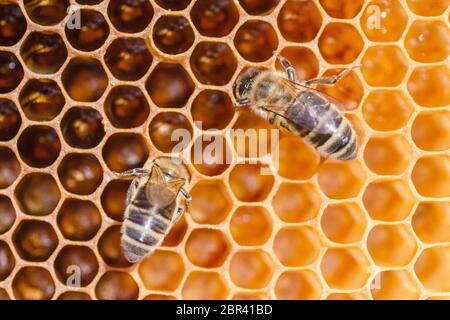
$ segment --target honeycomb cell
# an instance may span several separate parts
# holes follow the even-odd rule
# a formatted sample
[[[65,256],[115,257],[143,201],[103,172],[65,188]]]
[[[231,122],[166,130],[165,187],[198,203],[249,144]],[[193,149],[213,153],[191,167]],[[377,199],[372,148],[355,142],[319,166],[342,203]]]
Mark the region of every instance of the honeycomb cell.
[[[230,231],[233,238],[239,245],[246,246],[255,246],[262,245],[268,241],[272,233],[272,219],[269,212],[264,207],[258,206],[241,206],[234,212],[230,222]]]
[[[42,216],[50,214],[56,207],[60,199],[61,195],[60,191],[53,176],[46,173],[34,172],[24,176],[16,187],[15,190],[15,195],[21,210],[27,214],[35,216]]]
[[[8,93],[15,89],[21,82],[24,76],[24,72],[23,68],[21,64],[14,54],[6,51],[0,51],[0,94]]]
[[[277,5],[280,1],[281,0],[238,0],[238,1],[240,5],[248,14],[253,15],[268,15]]]
[[[443,14],[450,4],[448,0],[435,0],[431,2],[418,0],[406,0],[407,4],[410,10],[416,14],[424,16],[437,16]]]
[[[215,268],[221,266],[224,262],[228,255],[230,250],[230,246],[226,237],[223,232],[219,230],[203,228],[204,229],[194,229],[189,236],[186,242],[185,252],[188,259],[195,265],[205,268]]]
[[[321,199],[319,194],[312,184],[306,183],[282,183],[274,197],[272,203],[274,209],[279,218],[285,222],[304,222],[315,218],[319,212],[319,210]]]
[[[11,100],[0,98],[0,141],[6,141],[11,139],[15,137],[21,125],[22,121],[20,114],[15,104]]]
[[[137,81],[145,75],[151,65],[153,58],[148,50],[144,40],[140,38],[123,37],[114,40],[107,49],[104,57],[104,61],[115,78],[124,81]]]
[[[65,156],[58,167],[58,176],[63,187],[69,192],[80,195],[88,195],[94,192],[102,182],[103,178],[103,171],[100,163],[94,155],[85,153],[72,153]]]
[[[153,41],[158,49],[167,54],[176,55],[187,51],[192,45],[195,39],[195,35],[188,20],[182,16],[166,15],[159,18],[154,27],[152,32],[153,34]]]
[[[11,300],[11,299],[5,289],[1,288],[0,289],[0,301],[2,301]]]
[[[305,142],[297,137],[291,136],[280,139],[278,146],[279,154],[279,163],[278,172],[280,176],[290,179],[297,180],[305,180],[311,178],[316,173],[319,168],[320,158],[319,154],[309,145]],[[293,166],[294,162],[296,166]]]
[[[27,13],[30,19],[34,22],[41,25],[46,26],[55,25],[62,21],[67,14],[70,4],[70,0],[49,0],[51,1],[43,0],[24,0],[24,5]]]
[[[6,188],[10,186],[18,177],[21,171],[21,166],[17,159],[15,154],[12,150],[7,147],[0,146],[0,189]]]
[[[107,12],[109,18],[111,22],[118,31],[128,33],[137,33],[143,31],[149,24],[154,14],[153,8],[148,0],[111,0],[108,5]]]
[[[235,72],[237,67],[237,61],[231,49],[226,43],[216,42],[200,42],[195,48],[191,56],[190,61],[191,69],[195,76],[201,83],[218,86],[227,84],[231,79]]]
[[[443,245],[441,246],[437,246],[425,249],[418,258],[414,266],[415,273],[425,288],[434,292],[445,292],[450,291],[450,247]]]
[[[51,224],[43,221],[35,220],[22,220],[21,222],[15,230],[13,235],[12,240],[18,253],[22,259],[29,261],[38,262],[46,261],[51,256],[58,244],[58,238]]]
[[[74,241],[89,241],[96,235],[101,225],[102,221],[100,212],[96,206],[91,201],[71,198],[64,200],[57,217],[57,224],[62,234],[66,239]]]
[[[374,90],[376,91],[371,91],[364,101],[362,108],[362,113],[367,124],[374,129],[380,131],[387,131],[399,129],[405,126],[414,110],[414,108],[405,96],[402,91],[392,90]]]
[[[168,63],[159,63],[152,72],[146,82],[146,89],[152,100],[158,107],[165,108],[180,108],[184,106],[193,92],[195,87],[189,75],[181,65]]]
[[[361,10],[363,6],[364,2],[363,0],[355,0],[357,1],[349,0],[320,0],[320,3],[323,8],[330,17],[342,19],[351,19],[355,17]]]
[[[176,153],[185,149],[190,143],[193,133],[193,131],[190,122],[186,116],[181,113],[175,112],[162,112],[154,116],[149,126],[149,134],[153,144],[160,151],[167,153]]]
[[[100,143],[105,135],[105,129],[103,123],[103,117],[96,109],[88,107],[73,107],[67,111],[61,121],[61,131],[66,142],[71,146],[75,148],[88,149],[93,148]]]
[[[313,228],[304,226],[299,227],[285,227],[279,230],[275,236],[273,246],[274,252],[279,261],[285,266],[290,267],[298,267],[312,264],[317,258],[320,252],[321,244],[320,238]]]
[[[416,163],[411,174],[411,178],[414,185],[419,194],[425,197],[444,198],[450,196],[450,189],[447,184],[450,180],[450,157],[445,155],[437,155],[439,156],[421,157]]]
[[[229,183],[232,191],[239,201],[250,202],[257,202],[266,199],[271,190],[274,183],[274,178],[268,167],[260,163],[253,164],[249,163],[242,163],[234,166],[234,167],[230,174]]]
[[[75,49],[86,52],[98,49],[104,44],[109,35],[109,26],[103,15],[98,11],[87,9],[81,9],[76,13],[79,20],[79,26],[75,27],[71,24],[71,20],[66,24],[65,31],[66,38]]]
[[[11,250],[6,242],[2,240],[0,240],[0,281],[4,281],[7,277],[8,278],[11,273],[14,269],[16,262],[13,254]]]
[[[142,299],[145,300],[175,300],[177,299],[173,296],[169,295],[153,294],[149,294]]]
[[[5,2],[0,4],[0,16],[2,17],[0,21],[0,46],[11,46],[17,43],[21,39],[25,32],[27,28],[27,22],[18,4]]]
[[[55,274],[59,281],[69,287],[84,287],[90,284],[98,273],[99,267],[95,254],[88,246],[66,245],[58,254],[54,263]],[[74,280],[74,275],[79,276]]]
[[[175,11],[183,10],[190,4],[191,0],[155,0],[156,3],[163,8],[170,11],[172,10]]]
[[[139,295],[139,288],[135,281],[131,275],[125,272],[117,271],[106,271],[101,277],[97,283],[95,290],[95,293],[98,299],[103,300],[137,300]]]
[[[362,199],[365,207],[372,219],[385,221],[388,222],[398,221],[406,219],[409,215],[414,204],[414,197],[406,182],[407,181],[394,179],[395,180],[383,180],[371,182],[366,188]]]
[[[334,64],[349,64],[355,61],[355,60],[360,54],[364,46],[363,40],[355,27],[350,24],[337,22],[339,23],[331,23],[327,24],[319,38],[319,42],[318,43],[320,52],[325,60],[329,63]],[[294,27],[298,29],[298,26]]]
[[[234,39],[234,46],[243,58],[251,62],[262,62],[267,60],[271,57],[278,46],[278,39],[275,31],[269,23],[259,20],[249,20],[239,27]]]
[[[174,226],[170,229],[168,234],[166,235],[162,244],[162,246],[173,247],[175,247],[179,245],[182,241],[185,235],[188,228],[187,222],[186,221],[185,216],[182,216]]]
[[[20,157],[27,164],[32,167],[41,168],[47,167],[54,163],[58,157],[61,149],[61,144],[56,132],[51,126],[29,126],[22,132],[18,140],[17,145]]]
[[[318,75],[319,71],[319,63],[313,51],[306,47],[301,47],[294,46],[283,48],[279,55],[287,59],[291,63],[295,70],[296,74],[296,78],[299,80],[305,80],[314,78]],[[280,63],[278,59],[275,64],[276,69],[283,72],[284,70]]]
[[[5,195],[0,194],[0,235],[5,233],[10,230],[10,229],[13,225],[16,219],[16,213],[13,205],[10,199],[10,198]]]
[[[313,1],[308,0],[306,1],[287,1],[280,10],[277,20],[277,24],[281,33],[286,40],[294,42],[308,42],[314,39],[320,29],[322,22],[322,18],[319,10]]]
[[[269,255],[263,251],[258,249],[254,250],[238,251],[231,259],[229,272],[232,282],[241,288],[252,289],[260,289],[266,287],[270,281],[272,277],[274,265]]]
[[[210,37],[224,37],[230,33],[239,20],[239,12],[232,0],[201,0],[200,1],[196,1],[190,12],[191,18],[196,28],[202,35]]]
[[[223,91],[215,90],[202,90],[192,102],[191,112],[194,123],[200,129],[205,130],[216,129],[220,130],[225,128],[232,119],[234,115],[235,109],[229,95]]]
[[[92,300],[92,298],[88,294],[84,292],[74,291],[66,291],[59,295],[60,296],[56,299],[59,300],[78,300],[76,301],[85,300]]]
[[[364,183],[366,177],[366,173],[360,163],[356,161],[336,162],[329,161],[322,165],[318,173],[318,181],[321,189],[329,198],[336,199],[342,199],[356,197],[360,191]]]
[[[281,300],[316,300],[320,299],[322,290],[321,286],[320,281],[315,273],[310,270],[300,270],[298,271],[286,271],[281,274],[277,281],[275,285],[275,294],[277,298]]]
[[[450,128],[450,110],[441,110],[443,111],[425,112],[419,113],[412,124],[411,133],[412,138],[417,147],[423,150],[430,151],[444,151],[450,148],[450,131],[447,129]]]
[[[380,175],[399,175],[405,171],[413,157],[413,152],[408,142],[403,135],[395,134],[396,135],[382,136],[374,136],[370,138],[366,145],[364,152],[364,160],[369,169],[373,172]]]
[[[19,270],[15,276],[12,283],[12,288],[15,298],[19,300],[50,300],[53,296],[55,292],[55,284],[49,271],[42,267],[36,266],[26,266]]]
[[[198,172],[204,175],[210,176],[214,176],[222,174],[229,167],[232,162],[232,153],[225,138],[221,135],[215,135],[209,134],[207,135],[203,135],[197,138],[191,148],[191,162]]]
[[[407,86],[409,92],[417,104],[424,107],[437,107],[448,106],[450,103],[450,92],[448,88],[450,84],[450,71],[448,67],[443,65],[438,66],[425,66],[416,68],[412,73],[408,81]]]
[[[370,264],[363,252],[358,247],[351,247],[349,248],[329,248],[323,257],[320,267],[326,282],[331,288],[345,290],[349,290],[362,288],[366,283],[370,274],[369,271]]]
[[[131,183],[131,180],[112,180],[105,187],[101,196],[101,203],[104,210],[108,217],[119,222],[123,220],[123,215],[125,208],[127,193]]]
[[[419,204],[412,219],[412,226],[416,234],[420,239],[422,241],[427,243],[442,242],[450,242],[450,233],[447,231],[450,230],[450,202],[424,202]]]
[[[105,263],[112,267],[119,268],[126,268],[133,265],[127,261],[121,248],[121,236],[120,225],[116,225],[111,227],[104,231],[98,242],[98,251]]]
[[[404,31],[408,21],[408,16],[399,0],[375,0],[368,3],[360,19],[360,23],[363,30],[369,40],[377,42],[383,42],[398,41],[401,37]]]
[[[420,295],[420,288],[419,286],[413,277],[408,271],[404,270],[388,270],[380,273],[375,276],[376,281],[374,282],[379,283],[378,287],[373,285],[371,291],[372,298],[375,300],[415,300],[419,299]]]
[[[197,271],[192,271],[188,276],[183,286],[182,291],[182,295],[183,299],[190,300],[222,300],[227,298],[228,294],[228,289],[225,283],[220,274],[215,272]]]
[[[375,263],[380,266],[387,267],[394,267],[403,266],[409,263],[414,256],[417,249],[417,245],[413,235],[406,225],[400,224],[402,225],[378,225],[371,229],[368,235],[367,242],[367,248]]]
[[[144,260],[139,266],[139,274],[146,288],[150,290],[168,291],[168,292],[176,290],[180,283],[184,275],[185,269],[183,261],[180,256],[176,252],[161,250],[156,250],[153,254]]]
[[[130,133],[117,133],[110,136],[103,148],[102,153],[104,161],[105,159],[106,164],[111,171],[120,172],[138,167],[143,167],[149,156],[149,152],[147,144],[143,137],[141,135]]]

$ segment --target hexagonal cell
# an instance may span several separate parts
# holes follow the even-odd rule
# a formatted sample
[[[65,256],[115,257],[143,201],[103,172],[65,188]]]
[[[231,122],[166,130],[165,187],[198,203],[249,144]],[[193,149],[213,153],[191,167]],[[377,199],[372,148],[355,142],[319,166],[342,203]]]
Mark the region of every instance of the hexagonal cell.
[[[320,267],[326,282],[331,288],[345,290],[349,290],[362,288],[366,283],[370,274],[369,272],[370,264],[363,252],[358,247],[351,247],[349,248],[329,248],[323,257]]]
[[[103,300],[137,300],[139,295],[139,288],[135,281],[131,275],[125,272],[117,271],[106,271],[101,277],[96,284],[95,293],[98,299]]]
[[[4,281],[11,274],[14,269],[16,262],[13,254],[10,249],[8,244],[4,241],[0,239],[0,257],[1,261],[0,266],[0,281]]]
[[[367,124],[375,130],[384,131],[396,130],[405,126],[414,110],[414,108],[405,96],[402,91],[392,90],[374,90],[376,91],[371,91],[364,101],[362,108],[362,113]]]
[[[375,277],[375,285],[372,283],[371,294],[373,299],[378,300],[415,300],[419,299],[421,289],[412,275],[407,270],[389,270],[378,273]]]
[[[126,200],[127,193],[131,183],[131,180],[124,180],[113,180],[108,183],[104,189],[101,198],[101,202],[103,209],[109,218],[118,221],[123,221],[123,215],[125,210]]]
[[[21,210],[27,214],[35,216],[42,216],[50,214],[56,207],[60,199],[61,195],[60,191],[54,178],[50,174],[44,173],[34,172],[23,177],[15,189],[15,195]]]
[[[323,57],[328,63],[335,64],[349,64],[355,61],[363,49],[364,45],[363,39],[357,30],[353,25],[346,23],[342,23],[331,23],[327,24],[319,38],[319,49]],[[294,27],[298,29],[298,26]]]
[[[18,86],[22,80],[24,76],[24,72],[23,68],[21,64],[14,54],[6,51],[0,51],[0,93],[2,94],[10,92]]]
[[[415,68],[408,81],[407,86],[409,92],[417,104],[424,107],[439,107],[448,106],[450,103],[450,93],[447,89],[450,82],[450,69],[444,65],[439,65],[437,66],[426,66]]]
[[[448,231],[450,227],[450,202],[424,202],[419,204],[414,214],[412,221],[412,226],[415,232],[421,241],[428,243],[441,242],[450,242],[450,234]]]
[[[17,43],[21,39],[25,32],[27,28],[27,22],[18,4],[5,2],[0,4],[0,16],[2,17],[0,21],[0,46],[11,46]]]
[[[408,16],[399,0],[375,0],[369,2],[365,8],[360,20],[361,27],[369,40],[377,42],[381,42],[398,41],[401,37],[404,31],[408,21]]]
[[[28,261],[39,262],[45,261],[52,255],[58,244],[58,238],[51,224],[43,221],[35,220],[23,220],[15,230],[13,235],[12,240],[17,251],[21,258]]]
[[[425,111],[418,114],[413,123],[411,130],[411,135],[414,142],[420,149],[428,151],[444,151],[450,148],[450,132],[448,129],[450,126],[450,110],[440,110],[442,111],[425,112]]]
[[[51,1],[43,0],[24,0],[24,5],[27,13],[30,19],[34,22],[41,25],[46,26],[55,25],[59,23],[66,15],[71,2],[68,0],[49,0]]]
[[[317,300],[321,298],[322,288],[320,281],[315,273],[310,270],[300,270],[298,271],[286,271],[281,274],[275,285],[275,294],[278,300]]]
[[[67,111],[61,121],[61,131],[66,142],[71,146],[75,148],[87,149],[96,147],[102,140],[105,135],[105,131],[103,117],[96,109],[88,107],[73,107]]]
[[[153,254],[144,260],[139,266],[139,274],[146,288],[150,290],[169,291],[174,291],[180,283],[184,275],[185,270],[183,262],[178,253],[170,251],[156,250]]]
[[[154,43],[158,49],[167,54],[175,55],[180,54],[188,50],[193,44],[195,39],[195,35],[189,22],[184,16],[165,15],[160,17],[153,28],[152,33]]]
[[[286,40],[294,42],[308,42],[314,39],[320,29],[322,22],[321,14],[316,5],[313,1],[287,1],[280,10],[277,20],[278,27],[281,33]]]
[[[370,138],[366,145],[364,152],[364,160],[369,169],[376,174],[385,175],[399,175],[405,171],[413,157],[413,151],[407,140],[405,139],[404,135],[394,134],[395,135],[383,136],[374,136]]]
[[[197,138],[191,148],[191,162],[197,171],[203,175],[212,176],[220,175],[229,167],[232,162],[232,152],[228,144],[223,135],[214,134],[206,134]]]
[[[254,250],[238,251],[231,259],[229,269],[230,277],[234,284],[242,288],[251,289],[260,289],[266,287],[272,278],[274,264],[269,254],[259,249]]]
[[[311,79],[317,77],[319,70],[319,63],[316,56],[312,50],[306,47],[301,47],[293,46],[283,48],[279,55],[287,59],[291,63],[295,70],[296,74],[296,78],[299,80],[304,80]],[[278,58],[275,63],[276,70],[282,71],[284,70],[280,63]]]
[[[6,188],[10,186],[16,180],[20,173],[21,169],[20,163],[19,163],[15,154],[10,148],[0,146],[0,189]]]
[[[147,144],[145,140],[141,135],[132,133],[117,133],[110,136],[103,148],[102,155],[104,160],[111,171],[120,172],[138,167],[143,167],[149,156],[149,152]]]
[[[148,50],[144,40],[140,38],[123,37],[114,40],[108,47],[104,56],[104,61],[115,78],[124,81],[137,81],[145,75],[154,59]]]
[[[272,219],[270,214],[264,207],[258,206],[241,206],[234,212],[230,222],[230,231],[233,238],[239,245],[246,246],[253,246],[264,245],[270,237],[272,233]]]
[[[109,26],[103,15],[98,11],[87,9],[80,9],[77,13],[77,17],[80,22],[80,27],[75,28],[70,24],[71,18],[65,28],[65,34],[67,39],[74,48],[83,51],[92,51],[100,48],[105,42],[109,35]]]
[[[16,219],[16,213],[13,205],[9,197],[8,197],[4,195],[0,194],[0,235],[5,233],[10,230],[10,229],[13,225]]]
[[[179,245],[182,241],[185,235],[188,228],[187,222],[186,221],[185,216],[182,216],[175,225],[171,227],[168,234],[166,235],[162,244],[162,246],[169,247],[175,247]]]
[[[320,0],[320,3],[323,8],[330,17],[342,19],[351,19],[355,17],[361,10],[363,6],[364,2],[363,0]]]
[[[395,179],[393,180],[387,180],[373,181],[367,186],[363,195],[363,202],[365,207],[372,219],[390,222],[403,220],[408,217],[414,204],[414,197],[406,181]]]
[[[437,246],[425,249],[418,258],[414,266],[415,273],[425,288],[434,292],[445,292],[450,291],[450,246],[446,245],[441,246]]]
[[[329,295],[328,294],[327,300],[367,300],[369,299],[367,295],[367,294],[359,292],[353,292],[349,293],[345,292],[337,292]]]
[[[375,46],[368,48],[362,59],[361,65],[362,63],[361,71],[368,84],[372,86],[398,86],[404,78],[408,68],[407,65],[407,61],[400,49],[396,46],[388,45],[383,46]]]
[[[11,139],[15,137],[20,128],[22,121],[20,114],[15,104],[11,100],[0,98],[0,141],[6,141]]]
[[[450,181],[450,156],[446,155],[436,155],[438,156],[421,157],[416,163],[413,169],[411,176],[412,181],[416,189],[421,195],[426,197],[443,198],[450,196],[450,190],[448,187],[448,181]]]
[[[356,197],[360,191],[364,183],[366,176],[363,168],[359,162],[355,161],[338,162],[326,161],[321,167],[318,173],[318,181],[321,189],[329,198],[336,199],[342,199]]]
[[[313,228],[304,226],[299,227],[285,227],[279,230],[275,236],[273,246],[274,252],[278,259],[284,266],[291,267],[298,267],[312,264],[317,258],[320,252],[321,246],[320,238]]]
[[[59,295],[60,296],[56,299],[59,300],[78,300],[76,301],[83,300],[92,300],[92,298],[88,294],[84,292],[74,291],[66,291]]]
[[[443,14],[449,5],[449,0],[435,0],[431,2],[418,0],[406,0],[407,4],[410,10],[419,15],[426,16],[437,16]]]
[[[278,48],[278,39],[273,26],[266,22],[259,20],[249,20],[239,27],[234,38],[234,44],[236,49],[243,58],[251,62],[262,62],[267,60],[272,57],[273,53]]]
[[[230,250],[230,245],[224,233],[219,230],[203,228],[204,229],[194,229],[189,236],[186,242],[185,252],[188,259],[195,265],[205,268],[215,268],[221,266],[224,262],[228,255]]]
[[[184,9],[190,4],[191,0],[155,0],[156,3],[163,8],[170,11],[172,10],[175,11],[183,10]]]
[[[89,241],[97,234],[102,222],[102,218],[99,210],[91,201],[71,198],[64,200],[57,217],[57,224],[62,234],[66,239],[74,241]]]
[[[95,254],[89,247],[73,245],[65,245],[58,254],[55,260],[54,265],[55,274],[60,282],[67,286],[84,287],[90,284],[98,273],[99,267]],[[79,277],[75,282],[72,275],[77,274]]]
[[[50,300],[53,296],[55,292],[55,284],[49,271],[42,267],[34,266],[26,266],[19,270],[15,276],[12,283],[12,288],[15,298],[19,300]]]
[[[253,15],[266,15],[270,14],[280,1],[281,0],[256,0],[258,1],[252,0],[238,0],[238,1],[240,5],[248,14]]]
[[[0,288],[0,301],[4,301],[11,300],[11,299],[8,294],[4,288]]]
[[[176,300],[176,298],[175,297],[170,295],[154,294],[149,294],[142,299],[145,300]]]
[[[193,23],[196,28],[202,35],[210,37],[224,37],[230,33],[239,20],[239,13],[233,1],[229,0],[198,0],[194,5],[190,11],[191,18]]]
[[[367,248],[375,263],[380,266],[387,267],[392,267],[403,266],[409,263],[414,256],[417,249],[417,245],[413,235],[406,225],[378,225],[370,230],[367,240]]]
[[[63,187],[69,192],[80,195],[88,195],[94,192],[102,182],[103,178],[103,171],[101,165],[97,159],[93,154],[81,153],[72,153],[65,156],[58,167],[58,176]]]
[[[149,1],[145,0],[111,0],[108,4],[107,13],[110,20],[114,27],[121,32],[130,33],[135,33],[143,31],[149,24],[154,14],[154,10]]]
[[[192,71],[196,77],[201,83],[218,86],[227,84],[231,79],[235,72],[237,67],[237,61],[231,49],[226,43],[216,42],[199,42],[196,46],[190,58],[190,63]]]
[[[115,225],[108,228],[101,236],[98,242],[98,251],[104,262],[110,266],[117,268],[125,268],[133,265],[127,261],[122,250],[121,245],[121,236],[120,225]]]
[[[246,202],[255,202],[262,201],[267,197],[271,190],[274,183],[274,178],[269,169],[266,165],[259,163],[255,164],[247,163],[242,163],[234,166],[234,167],[230,174],[229,183],[232,191],[238,200]]]
[[[356,203],[347,202],[349,203],[330,204],[324,211],[321,220],[321,226],[322,230],[328,239],[334,242],[346,244],[360,241],[364,235],[367,223],[364,212]]]
[[[168,63],[159,63],[152,72],[146,82],[146,89],[153,102],[159,107],[164,108],[180,108],[184,106],[193,92],[195,87],[189,75],[181,65]]]
[[[192,127],[189,120],[184,114],[176,112],[161,112],[152,118],[149,127],[149,135],[154,146],[159,150],[166,153],[176,153],[182,151],[190,144],[193,133]]]
[[[215,90],[208,90],[208,89],[200,92],[192,102],[191,111],[192,117],[195,125],[203,130],[217,129],[220,130],[225,128],[232,119],[234,115],[235,109],[229,95],[223,91]]]
[[[228,294],[228,289],[223,279],[219,273],[214,272],[196,271],[192,271],[188,276],[183,286],[182,291],[182,295],[183,299],[192,300],[215,300],[226,299]]]

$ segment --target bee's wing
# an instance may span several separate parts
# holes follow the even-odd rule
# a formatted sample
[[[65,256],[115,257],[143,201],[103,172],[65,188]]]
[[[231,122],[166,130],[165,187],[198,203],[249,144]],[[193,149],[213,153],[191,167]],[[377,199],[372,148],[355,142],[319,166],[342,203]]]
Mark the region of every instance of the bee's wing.
[[[184,184],[185,180],[181,178],[171,178],[170,181],[166,181],[166,177],[164,172],[158,165],[154,165],[147,185],[146,190],[147,196],[149,200],[153,205],[158,206],[164,207],[171,204],[175,200],[178,195],[179,191]]]

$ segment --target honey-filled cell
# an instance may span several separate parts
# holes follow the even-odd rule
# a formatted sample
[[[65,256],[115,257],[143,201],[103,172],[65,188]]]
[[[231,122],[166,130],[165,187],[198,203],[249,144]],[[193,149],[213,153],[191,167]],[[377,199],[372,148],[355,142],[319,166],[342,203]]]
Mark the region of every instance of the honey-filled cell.
[[[17,58],[13,53],[6,51],[0,51],[0,94],[8,93],[12,91],[19,85],[22,80],[24,76],[24,70],[21,64]]]
[[[203,130],[217,129],[220,130],[225,128],[232,119],[235,111],[234,107],[229,95],[226,92],[217,90],[204,90],[198,94],[192,103],[191,110],[192,117],[195,125]]]
[[[416,146],[425,151],[444,151],[450,149],[450,131],[447,129],[450,128],[450,110],[442,110],[430,112],[425,111],[418,114],[412,125],[411,134],[412,139]]]
[[[236,253],[231,259],[229,268],[229,272],[232,282],[240,288],[251,289],[261,289],[267,286],[272,277],[274,267],[274,263],[268,253],[258,249],[255,250],[243,250]]]
[[[241,56],[246,60],[252,62],[262,62],[267,60],[272,56],[274,51],[278,48],[279,42],[276,33],[271,24],[261,20],[250,20],[241,25],[239,29],[238,29],[234,38],[234,46]]]
[[[423,16],[437,16],[443,14],[450,4],[448,0],[435,0],[431,2],[427,1],[417,0],[407,0],[406,2],[410,10],[414,13]]]
[[[96,285],[95,290],[95,294],[98,299],[103,300],[137,300],[139,295],[139,288],[136,282],[130,274],[125,272],[119,271],[115,271],[111,270],[106,272],[101,276]]]
[[[171,152],[175,153],[184,150],[190,143],[192,138],[193,132],[190,122],[182,113],[172,112],[160,112],[151,121],[149,127],[149,134],[152,142],[155,147],[163,152],[169,153]]]
[[[5,241],[1,240],[0,241],[0,256],[2,259],[0,266],[0,281],[5,281],[3,280],[7,279],[14,269],[16,262],[13,254],[9,246]]]
[[[255,246],[262,245],[268,241],[273,231],[273,224],[272,219],[268,211],[264,207],[258,206],[241,206],[234,212],[230,221],[230,231],[233,238],[239,245],[246,246]]]
[[[412,221],[412,226],[414,231],[421,241],[427,243],[446,242],[450,242],[450,233],[448,232],[450,225],[450,202],[421,202],[416,209]]]
[[[215,300],[226,299],[228,295],[228,288],[224,280],[220,274],[216,272],[192,271],[186,279],[182,288],[182,298],[189,300]]]
[[[308,42],[313,40],[316,36],[321,27],[322,19],[320,12],[313,1],[287,1],[280,10],[277,20],[277,25],[281,33],[286,40],[294,42]]]
[[[234,167],[230,174],[229,183],[232,191],[238,200],[246,202],[256,202],[264,200],[270,192],[274,183],[274,178],[268,167],[260,163],[253,164],[247,163],[242,163],[234,166]]]
[[[15,137],[18,132],[20,127],[22,123],[22,119],[20,114],[16,105],[13,101],[6,99],[0,97],[0,141],[6,141],[11,139]]]
[[[449,270],[450,266],[450,245],[440,245],[432,247],[423,250],[417,259],[414,265],[414,270],[419,280],[425,288],[432,292],[445,292],[450,291],[450,274]]]
[[[43,0],[24,0],[25,9],[30,19],[34,22],[40,25],[45,26],[55,25],[64,19],[68,11],[70,4],[70,0],[49,0],[51,1]]]
[[[128,190],[131,184],[131,180],[117,180],[111,180],[104,188],[100,199],[103,209],[108,217],[114,220],[119,221],[123,221],[123,216],[126,206],[126,199]]]
[[[278,300],[316,300],[320,299],[322,292],[322,287],[318,276],[310,270],[300,270],[298,271],[286,271],[281,274],[275,285],[275,294]]]
[[[159,18],[155,24],[152,37],[156,47],[164,53],[173,55],[180,54],[188,50],[193,44],[195,39],[195,35],[189,22],[184,16],[175,16],[167,15]]]
[[[154,10],[149,1],[145,0],[112,0],[108,2],[107,14],[112,24],[118,31],[128,33],[135,33],[143,31],[149,24],[154,14]]]
[[[1,235],[9,231],[13,225],[16,219],[16,212],[14,207],[10,198],[4,195],[0,194],[0,235]]]
[[[18,4],[14,3],[5,2],[0,4],[0,16],[2,17],[0,21],[0,46],[11,46],[17,43],[21,39],[25,32],[27,28],[27,21],[22,12]]]
[[[119,268],[126,268],[132,265],[126,259],[121,246],[121,233],[119,225],[114,225],[105,230],[101,236],[98,242],[98,252],[103,260],[106,264],[112,267]]]
[[[37,266],[25,266],[20,269],[15,276],[12,283],[12,288],[15,298],[19,300],[48,300],[52,298],[55,292],[55,283],[49,271],[43,267]]]
[[[211,229],[194,229],[188,236],[185,247],[186,256],[193,264],[205,268],[215,268],[220,266],[223,264],[229,253],[230,247],[228,240],[222,231]],[[205,242],[209,245],[204,246]]]
[[[450,69],[444,65],[437,65],[435,66],[421,66],[414,69],[408,81],[407,86],[408,91],[416,103],[421,106],[431,108],[448,106],[450,103],[450,90],[447,90],[448,86],[450,83]]]
[[[204,36],[215,37],[223,37],[230,33],[239,20],[239,12],[234,3],[234,1],[228,0],[200,0],[196,1],[190,12],[192,21],[197,30]]]
[[[199,173],[208,176],[216,176],[221,174],[227,170],[232,162],[232,152],[228,143],[222,135],[212,134],[206,134],[197,138],[192,145],[190,155],[191,163]]]
[[[446,155],[439,155],[435,156],[426,156],[418,159],[411,174],[411,179],[417,192],[424,197],[441,198],[445,198],[450,196],[450,188],[448,188],[448,182],[450,178],[450,156]]]
[[[18,161],[16,156],[12,150],[6,147],[0,147],[0,190],[9,187],[18,177],[20,173],[21,169],[20,163]]]

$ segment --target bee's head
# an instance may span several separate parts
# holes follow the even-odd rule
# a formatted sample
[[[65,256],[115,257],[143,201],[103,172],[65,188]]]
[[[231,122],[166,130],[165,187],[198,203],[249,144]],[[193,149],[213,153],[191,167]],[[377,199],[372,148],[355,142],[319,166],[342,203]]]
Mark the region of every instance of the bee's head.
[[[252,86],[253,82],[255,78],[261,71],[254,67],[249,67],[251,68],[246,69],[237,79],[234,86],[234,93],[236,98],[239,99],[246,97],[246,95],[250,90]]]

